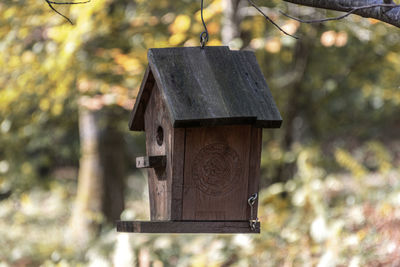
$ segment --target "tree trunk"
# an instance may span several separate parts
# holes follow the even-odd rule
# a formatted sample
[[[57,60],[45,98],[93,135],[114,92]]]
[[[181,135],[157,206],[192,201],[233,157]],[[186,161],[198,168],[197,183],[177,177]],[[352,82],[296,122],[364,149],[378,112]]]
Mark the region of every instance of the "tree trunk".
[[[239,13],[239,11],[241,0],[224,0],[224,18],[222,24],[222,42],[224,45],[228,45],[230,41],[231,41],[236,38],[240,37],[240,24],[242,20],[242,16]]]
[[[102,212],[108,222],[114,224],[116,220],[120,220],[120,216],[124,209],[124,181],[126,168],[125,164],[126,154],[123,135],[117,128],[115,124],[118,120],[114,119],[118,116],[113,111],[113,109],[108,109],[105,114],[107,124],[100,137],[101,142],[100,149],[101,160],[103,168],[103,178],[104,192],[102,198]]]
[[[110,125],[113,118],[108,121],[104,115],[104,111],[94,111],[81,106],[79,110],[79,121],[81,154],[76,201],[73,210],[68,233],[67,240],[79,248],[84,248],[98,233],[102,223],[107,221],[113,223],[118,219],[124,208],[123,187],[125,153],[124,152],[123,139],[120,133]]]
[[[311,98],[304,95],[306,94],[303,89],[303,83],[307,67],[308,67],[310,57],[317,41],[314,39],[316,38],[319,26],[315,26],[306,36],[297,41],[294,53],[294,62],[293,69],[289,74],[284,76],[288,82],[287,89],[290,93],[289,94],[288,100],[283,113],[284,121],[282,147],[285,151],[291,150],[292,145],[295,140],[295,131],[300,130],[295,128],[295,121],[296,117],[302,116],[302,111],[308,103],[304,103]],[[288,181],[295,174],[295,163],[283,163],[278,167],[277,176],[270,182],[272,183]]]

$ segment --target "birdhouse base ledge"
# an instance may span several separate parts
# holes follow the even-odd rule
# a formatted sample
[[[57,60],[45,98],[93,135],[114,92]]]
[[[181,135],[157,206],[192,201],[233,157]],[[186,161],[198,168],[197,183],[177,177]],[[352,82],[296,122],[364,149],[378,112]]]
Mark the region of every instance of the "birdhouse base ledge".
[[[256,234],[260,233],[260,223],[257,222],[253,231],[250,226],[249,221],[234,220],[228,221],[213,221],[209,220],[203,221],[189,221],[184,221],[117,221],[117,232],[144,233],[211,233],[230,234],[241,233]]]

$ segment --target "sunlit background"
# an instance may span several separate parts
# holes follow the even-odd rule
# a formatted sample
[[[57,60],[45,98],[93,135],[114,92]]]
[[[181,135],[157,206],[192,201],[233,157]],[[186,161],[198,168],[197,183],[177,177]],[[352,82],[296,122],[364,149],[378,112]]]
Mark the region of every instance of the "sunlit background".
[[[145,152],[143,133],[128,132],[129,113],[133,106],[147,63],[147,49],[157,47],[197,46],[202,28],[200,17],[200,1],[134,0],[93,0],[89,3],[70,6],[58,5],[53,6],[73,21],[74,26],[51,10],[45,1],[21,0],[1,0],[0,8],[0,266],[180,266],[400,266],[400,29],[374,20],[351,16],[343,20],[320,24],[301,24],[279,14],[279,10],[307,19],[330,17],[338,13],[287,4],[282,1],[258,1],[263,10],[288,33],[298,36],[299,40],[283,35],[243,0],[236,8],[232,0],[206,0],[204,14],[210,36],[209,45],[228,45],[233,49],[248,49],[254,51],[282,115],[284,121],[282,129],[264,130],[259,214],[262,230],[261,235],[154,235],[117,233],[113,225],[114,220],[148,220],[149,212],[146,173],[135,169],[134,159]]]

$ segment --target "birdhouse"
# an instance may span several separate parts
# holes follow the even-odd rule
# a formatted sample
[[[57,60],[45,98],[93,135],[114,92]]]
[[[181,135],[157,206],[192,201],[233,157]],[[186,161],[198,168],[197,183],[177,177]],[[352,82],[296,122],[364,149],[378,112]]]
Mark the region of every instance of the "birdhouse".
[[[186,47],[182,48],[170,48],[150,49],[148,53],[149,65],[147,69],[130,118],[129,127],[131,131],[145,131],[146,141],[146,155],[136,159],[136,168],[148,168],[148,177],[151,221],[117,221],[117,230],[121,232],[164,233],[259,233],[260,229],[257,217],[257,195],[259,187],[259,178],[262,136],[262,128],[280,128],[282,119],[255,58],[254,53],[249,51],[232,51],[227,47]]]

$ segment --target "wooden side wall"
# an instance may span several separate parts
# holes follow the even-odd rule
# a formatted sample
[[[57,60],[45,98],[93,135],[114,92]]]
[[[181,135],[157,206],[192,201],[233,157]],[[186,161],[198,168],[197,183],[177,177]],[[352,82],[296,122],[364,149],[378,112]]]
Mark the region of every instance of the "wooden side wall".
[[[252,127],[251,134],[250,149],[249,166],[248,197],[255,193],[259,194],[260,171],[261,156],[262,144],[262,128]],[[254,204],[255,209],[253,212],[253,218],[250,218],[250,210],[248,205],[247,212],[247,219],[256,219],[257,215],[258,202],[259,198],[257,198]]]
[[[148,169],[148,176],[150,203],[150,210],[151,220],[179,220],[181,217],[181,198],[183,171],[184,141],[185,129],[173,129],[163,98],[159,89],[155,83],[145,112],[146,151],[148,156],[166,155],[166,168],[163,170]],[[160,146],[157,142],[158,129],[160,125],[163,130],[163,141]]]

